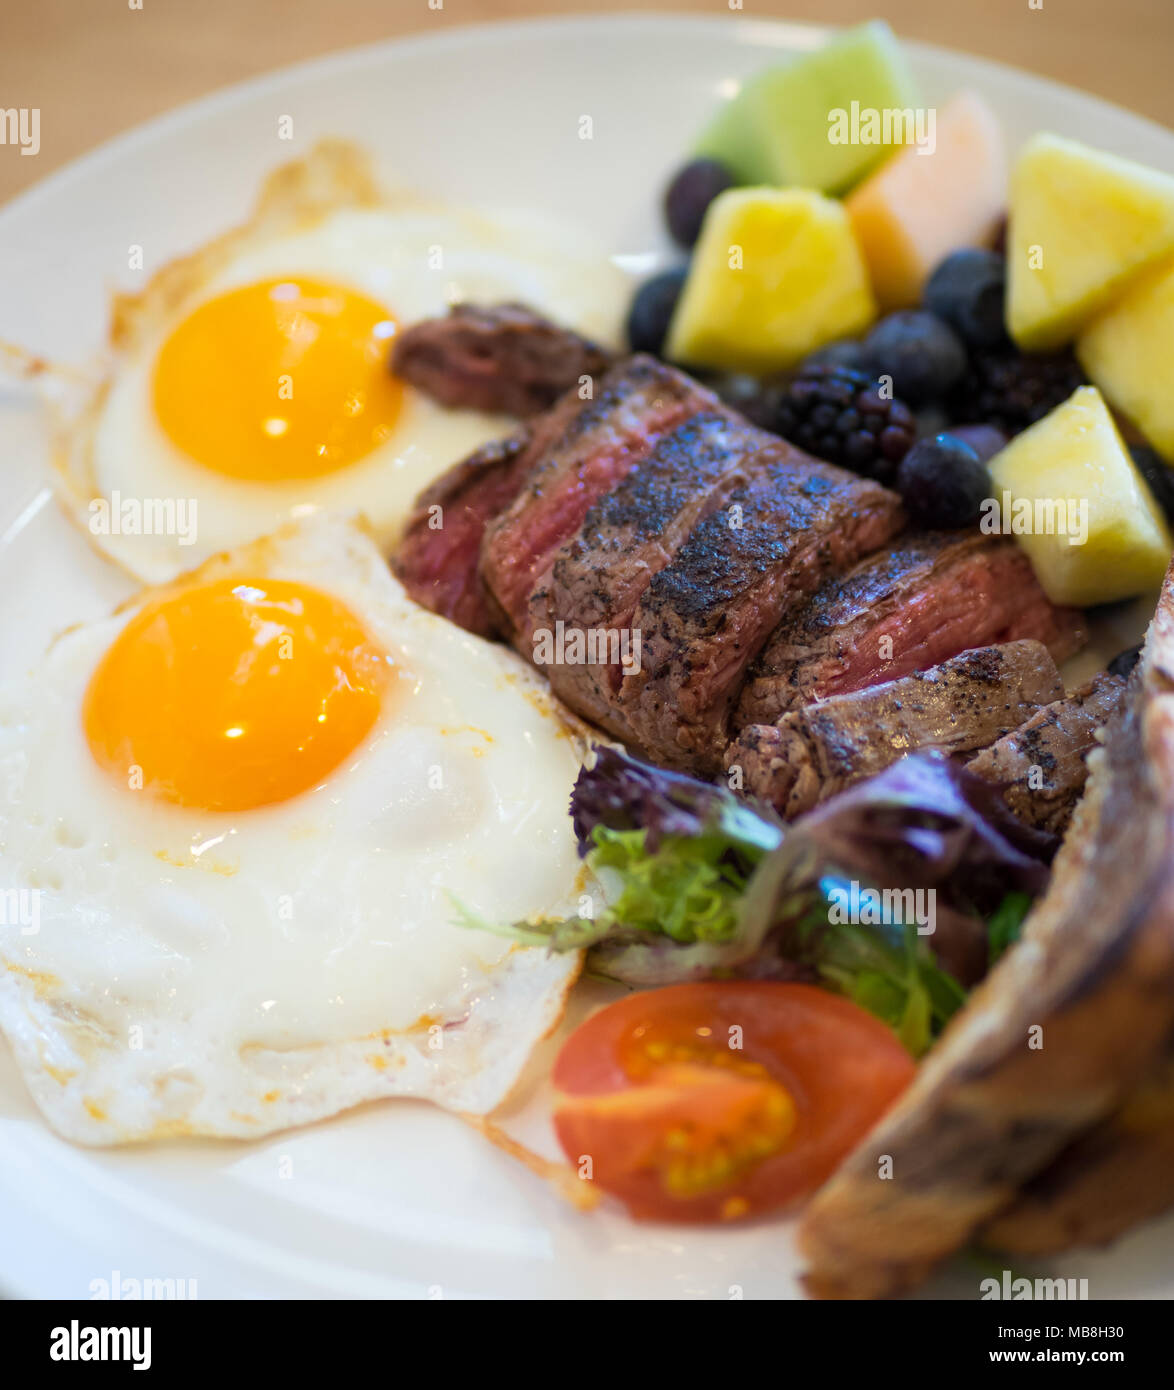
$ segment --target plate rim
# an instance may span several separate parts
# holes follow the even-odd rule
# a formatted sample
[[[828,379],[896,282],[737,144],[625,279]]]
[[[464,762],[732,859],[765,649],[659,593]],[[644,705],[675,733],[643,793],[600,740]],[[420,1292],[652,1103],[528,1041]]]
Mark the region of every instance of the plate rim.
[[[294,81],[320,77],[377,62],[388,53],[400,55],[419,49],[434,51],[448,47],[491,46],[545,34],[573,36],[577,30],[669,30],[728,34],[735,25],[745,32],[739,40],[750,47],[813,47],[833,34],[860,25],[835,25],[771,17],[740,18],[736,14],[709,16],[657,11],[636,10],[624,13],[568,14],[453,25],[434,33],[415,32],[365,44],[351,45],[219,86],[206,93],[129,127],[71,160],[0,205],[0,234],[8,220],[35,209],[39,200],[51,197],[76,176],[97,172],[107,162],[168,135],[171,130]],[[1131,122],[1174,145],[1174,130],[1125,106],[1013,64],[907,36],[894,29],[902,45],[930,58],[940,56],[969,65],[977,76],[993,73],[1029,85],[1042,95],[1071,100]]]
[[[735,15],[696,15],[636,11],[620,14],[549,16],[455,25],[432,33],[414,33],[338,49],[224,85],[128,128],[62,165],[0,206],[0,237],[13,219],[41,215],[44,202],[62,194],[70,196],[70,181],[100,173],[103,168],[166,141],[175,132],[244,103],[305,81],[316,81],[366,69],[419,52],[433,55],[451,49],[508,47],[516,41],[571,39],[578,33],[617,31],[633,37],[670,33],[707,35],[762,51],[795,51],[810,48],[845,27],[775,18],[746,18]],[[1031,92],[1038,102],[1076,102],[1093,117],[1101,113],[1120,124],[1132,125],[1174,150],[1174,132],[1159,122],[1066,84],[1038,76],[1022,68],[898,34],[909,51],[928,64],[938,57],[963,65],[975,81],[1009,82]],[[10,1291],[24,1297],[19,1283]],[[79,1161],[88,1157],[85,1150],[78,1152]]]

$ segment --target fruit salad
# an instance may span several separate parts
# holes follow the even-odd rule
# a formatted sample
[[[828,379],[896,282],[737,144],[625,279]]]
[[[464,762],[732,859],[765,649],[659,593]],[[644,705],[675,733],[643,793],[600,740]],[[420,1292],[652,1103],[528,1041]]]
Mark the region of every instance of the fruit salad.
[[[960,90],[939,108],[924,106],[896,38],[883,22],[844,31],[819,50],[758,73],[714,113],[665,190],[664,220],[685,258],[638,287],[628,319],[630,345],[700,374],[734,408],[808,452],[898,489],[913,519],[926,527],[973,527],[1016,535],[1053,602],[1089,606],[1132,597],[1157,588],[1174,545],[1174,395],[1168,384],[1167,346],[1174,341],[1174,176],[1046,131],[1034,136],[1009,163],[998,117],[977,93]]]

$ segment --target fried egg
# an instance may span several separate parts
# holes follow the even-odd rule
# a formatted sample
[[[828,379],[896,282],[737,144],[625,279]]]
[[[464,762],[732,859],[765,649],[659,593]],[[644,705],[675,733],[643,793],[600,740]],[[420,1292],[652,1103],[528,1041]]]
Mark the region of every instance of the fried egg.
[[[251,1137],[321,1118],[380,1096],[419,1096],[461,1112],[487,1113],[505,1097],[537,1042],[557,1023],[579,962],[456,923],[467,912],[494,923],[578,910],[594,892],[579,863],[566,803],[583,753],[577,732],[520,660],[419,608],[406,597],[370,537],[341,520],[314,515],[139,596],[110,617],[61,634],[37,671],[0,691],[0,1022],[34,1098],[56,1130],[77,1143],[104,1144],[179,1135]]]
[[[494,217],[379,191],[360,151],[334,140],[272,175],[249,224],[158,273],[142,294],[115,300],[110,358],[94,391],[57,418],[57,467],[66,504],[104,552],[141,581],[163,583],[222,549],[244,543],[314,509],[363,515],[383,545],[392,543],[417,494],[444,469],[512,426],[500,417],[441,407],[391,374],[388,361],[398,329],[460,302],[521,301],[610,345],[617,341],[625,297],[625,276],[574,229],[519,215]]]

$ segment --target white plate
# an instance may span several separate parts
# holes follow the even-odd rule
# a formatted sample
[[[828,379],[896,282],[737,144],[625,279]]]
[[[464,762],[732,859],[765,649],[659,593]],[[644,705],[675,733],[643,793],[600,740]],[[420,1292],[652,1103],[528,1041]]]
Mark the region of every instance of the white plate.
[[[825,31],[789,23],[632,17],[537,23],[452,31],[335,56],[232,89],[153,122],[52,177],[0,213],[0,336],[59,360],[80,362],[103,341],[108,290],[142,280],[126,271],[128,246],[144,246],[147,273],[245,215],[263,173],[331,132],[355,137],[373,148],[388,179],[462,202],[553,209],[598,233],[614,251],[650,263],[668,254],[656,206],[664,179],[719,96],[776,54],[819,45]],[[634,1225],[615,1213],[579,1214],[452,1117],[415,1103],[392,1103],[257,1144],[178,1143],[145,1150],[95,1152],[69,1147],[46,1130],[0,1043],[0,1287],[24,1295],[86,1297],[93,1281],[113,1277],[195,1279],[199,1296],[779,1297],[795,1295],[797,1263],[785,1225],[703,1231]],[[8,671],[32,661],[56,629],[102,613],[130,589],[61,519],[45,492],[44,447],[34,415],[19,392],[0,393],[5,482],[0,503],[0,648]],[[1136,116],[1023,74],[925,46],[908,46],[930,103],[967,84],[984,92],[1000,112],[1012,144],[1045,127],[1174,171],[1174,136]],[[1087,1278],[1094,1296],[1169,1296],[1174,1286],[1169,1222],[1103,1253],[1065,1260],[1062,1271]],[[931,1292],[974,1298],[981,1272],[962,1263]],[[517,1122],[540,1136],[545,1119],[540,1096]],[[278,117],[293,116],[294,142],[277,140]],[[593,117],[594,139],[577,136],[582,115]]]

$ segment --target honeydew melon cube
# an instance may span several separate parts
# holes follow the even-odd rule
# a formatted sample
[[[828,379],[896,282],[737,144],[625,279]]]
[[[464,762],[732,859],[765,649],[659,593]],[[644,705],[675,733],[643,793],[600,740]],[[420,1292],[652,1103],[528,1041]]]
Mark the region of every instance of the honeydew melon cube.
[[[739,183],[801,186],[828,193],[841,193],[864,176],[890,152],[895,141],[838,141],[833,138],[836,112],[850,113],[854,102],[860,112],[915,112],[920,98],[899,43],[887,24],[876,21],[848,30],[818,50],[783,66],[769,68],[755,76],[719,111],[696,145],[696,153],[723,161]]]
[[[961,92],[937,113],[932,151],[910,146],[895,154],[852,193],[845,203],[869,270],[873,288],[883,310],[911,307],[919,303],[926,280],[939,262],[957,248],[987,244],[1005,207],[1007,168],[1002,132],[996,115],[977,93]]]
[[[1016,438],[988,464],[1005,530],[1010,523],[1048,597],[1055,603],[1087,606],[1135,596],[1161,585],[1174,544],[1160,510],[1134,464],[1098,389],[1087,385]],[[1025,500],[1031,505],[1030,529],[1021,529],[1016,516]],[[1079,505],[1086,502],[1087,537],[1079,544]],[[1010,518],[1002,503],[1004,490],[1011,500]],[[1049,515],[1055,519],[1053,532],[1046,531]],[[1061,533],[1060,515],[1068,532]]]
[[[1069,342],[1083,325],[1124,291],[1130,281],[1174,251],[1174,177],[1055,135],[1042,134],[1027,143],[1012,172],[1008,245],[1007,319],[1011,334],[1025,350],[1046,350]]]
[[[1076,352],[1085,371],[1121,413],[1131,419],[1165,460],[1174,465],[1174,292],[1174,262],[1167,262],[1131,286],[1120,300],[1092,322],[1077,339]]]
[[[865,265],[842,205],[809,190],[729,189],[710,204],[665,344],[668,359],[688,365],[763,374],[787,368],[824,343],[863,332],[876,314]]]

